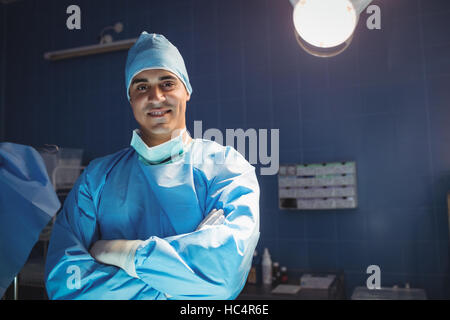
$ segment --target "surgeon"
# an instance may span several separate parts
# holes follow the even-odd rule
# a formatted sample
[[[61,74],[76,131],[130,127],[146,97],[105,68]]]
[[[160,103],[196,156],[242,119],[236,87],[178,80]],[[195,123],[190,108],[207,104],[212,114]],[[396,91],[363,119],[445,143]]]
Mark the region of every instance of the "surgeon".
[[[193,93],[183,59],[177,48],[162,35],[143,32],[128,53],[125,71],[127,96],[139,128],[132,132],[131,146],[116,153],[92,161],[80,177],[68,196],[54,226],[47,256],[45,277],[48,296],[52,299],[235,299],[244,286],[259,237],[259,187],[254,168],[232,147],[225,147],[209,140],[192,139],[186,129],[186,104]]]

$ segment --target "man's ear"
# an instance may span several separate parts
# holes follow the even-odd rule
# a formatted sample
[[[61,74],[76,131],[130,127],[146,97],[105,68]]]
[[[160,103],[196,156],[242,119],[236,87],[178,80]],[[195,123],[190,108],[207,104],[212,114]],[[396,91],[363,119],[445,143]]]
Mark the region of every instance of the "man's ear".
[[[190,95],[188,92],[186,100],[187,101],[191,100],[190,99]]]

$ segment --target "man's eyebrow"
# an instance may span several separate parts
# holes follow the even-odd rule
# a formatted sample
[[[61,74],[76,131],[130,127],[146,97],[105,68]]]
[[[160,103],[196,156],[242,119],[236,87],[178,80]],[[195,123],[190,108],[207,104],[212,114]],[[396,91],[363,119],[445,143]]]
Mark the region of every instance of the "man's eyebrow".
[[[134,78],[131,84],[131,85],[135,85],[133,84],[143,82],[147,82],[149,81],[145,78],[136,78],[135,80]]]
[[[165,76],[163,76],[159,78],[160,81],[165,80],[177,80],[177,78],[173,76],[169,75]]]
[[[177,80],[177,78],[173,76],[169,75],[165,76],[159,77],[159,81],[168,80]],[[137,83],[146,82],[148,82],[148,79],[144,78],[136,78],[135,80],[134,78],[131,84],[132,85],[133,85]]]

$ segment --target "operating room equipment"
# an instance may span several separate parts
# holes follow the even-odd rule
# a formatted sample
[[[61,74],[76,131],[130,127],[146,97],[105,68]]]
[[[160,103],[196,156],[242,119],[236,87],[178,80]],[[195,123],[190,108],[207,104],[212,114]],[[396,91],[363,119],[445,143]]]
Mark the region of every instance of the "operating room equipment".
[[[38,150],[42,158],[47,169],[47,172],[55,189],[71,188],[80,174],[83,168],[82,163],[83,149],[71,148],[62,148],[55,145],[46,145]]]
[[[289,0],[293,6],[293,21],[295,29],[295,36],[297,41],[301,48],[310,54],[319,57],[333,57],[343,52],[351,43],[355,29],[358,23],[361,12],[374,0]]]
[[[52,61],[87,56],[96,54],[112,52],[122,50],[128,50],[136,42],[137,38],[122,40],[114,41],[113,37],[109,34],[104,33],[109,30],[113,30],[117,33],[121,33],[123,30],[123,23],[118,22],[112,26],[108,26],[102,29],[98,37],[99,44],[83,46],[74,48],[60,50],[49,52],[44,53],[44,59]]]
[[[124,40],[120,40],[107,43],[83,46],[79,47],[48,52],[44,53],[44,59],[52,61],[61,60],[80,57],[103,53],[119,51],[128,49],[135,43],[137,39],[128,39]]]
[[[341,162],[320,163],[308,164],[286,164],[280,166],[278,181],[278,185],[279,205],[281,209],[310,210],[313,209],[317,210],[332,209],[353,209],[358,207],[357,178],[356,162],[352,161],[345,161]]]
[[[113,41],[113,37],[109,34],[105,34],[105,32],[109,30],[113,30],[117,33],[121,33],[123,30],[123,23],[119,22],[118,22],[112,26],[108,26],[102,29],[98,38],[99,38],[100,45],[101,44],[108,43],[112,43]]]
[[[60,204],[46,171],[43,160],[35,149],[29,146],[5,142],[0,144],[0,297],[25,263],[42,230],[59,209]],[[17,289],[17,278],[14,284]]]

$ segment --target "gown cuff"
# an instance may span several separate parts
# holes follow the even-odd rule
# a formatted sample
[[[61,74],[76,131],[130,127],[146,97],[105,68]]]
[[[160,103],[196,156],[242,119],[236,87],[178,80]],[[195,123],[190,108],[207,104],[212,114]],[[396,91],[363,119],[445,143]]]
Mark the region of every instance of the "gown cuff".
[[[126,246],[127,246],[127,253],[125,261],[123,266],[122,267],[129,275],[135,278],[139,278],[136,272],[135,263],[135,255],[137,248],[145,241],[139,240],[132,240],[134,241],[129,241]]]

